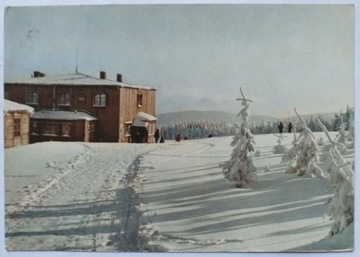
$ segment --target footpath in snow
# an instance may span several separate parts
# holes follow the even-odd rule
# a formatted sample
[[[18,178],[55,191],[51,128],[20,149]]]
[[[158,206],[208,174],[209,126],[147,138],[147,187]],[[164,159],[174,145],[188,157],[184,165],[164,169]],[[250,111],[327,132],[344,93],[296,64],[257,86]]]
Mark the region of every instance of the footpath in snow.
[[[128,239],[134,232],[127,232],[129,216],[133,213],[134,195],[128,184],[136,174],[139,156],[156,145],[143,146],[132,144],[93,144],[46,142],[6,150],[5,155],[5,202],[6,248],[11,251],[20,251],[24,250],[39,251],[129,251],[137,250]]]

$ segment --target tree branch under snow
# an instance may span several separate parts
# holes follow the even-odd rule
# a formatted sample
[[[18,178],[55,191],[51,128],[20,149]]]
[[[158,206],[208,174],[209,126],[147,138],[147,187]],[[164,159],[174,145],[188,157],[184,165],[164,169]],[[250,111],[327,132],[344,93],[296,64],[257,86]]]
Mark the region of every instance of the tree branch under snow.
[[[242,98],[238,98],[235,100],[240,101],[247,101],[252,102],[252,100],[248,99],[246,99],[246,98],[242,91],[242,89],[240,86],[240,92],[242,96]]]
[[[295,107],[294,110],[299,119],[303,122],[304,126],[304,128],[307,128],[307,126],[306,122],[298,113]]]

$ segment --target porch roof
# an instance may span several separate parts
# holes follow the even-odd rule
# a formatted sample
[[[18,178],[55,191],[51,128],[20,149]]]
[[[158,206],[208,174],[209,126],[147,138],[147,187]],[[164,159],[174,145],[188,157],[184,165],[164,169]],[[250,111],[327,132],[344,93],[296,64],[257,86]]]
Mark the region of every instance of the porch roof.
[[[97,120],[97,118],[85,112],[81,111],[75,111],[77,110],[71,111],[50,110],[45,110],[41,111],[35,112],[31,118],[34,119],[42,119],[63,120],[85,120],[92,121]]]
[[[133,121],[132,126],[137,127],[147,127],[149,123],[149,122],[156,121],[157,119],[157,118],[147,113],[143,112],[138,112],[136,116],[135,115],[134,123]]]
[[[34,110],[35,109],[30,106],[22,104],[8,100],[5,99],[4,102],[4,110],[5,112],[18,111],[27,111],[25,112],[33,113]]]

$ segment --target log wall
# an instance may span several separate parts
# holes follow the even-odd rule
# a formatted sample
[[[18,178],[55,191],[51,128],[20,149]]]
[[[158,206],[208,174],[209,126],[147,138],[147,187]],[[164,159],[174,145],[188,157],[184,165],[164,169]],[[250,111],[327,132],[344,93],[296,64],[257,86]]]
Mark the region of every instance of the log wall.
[[[24,112],[19,111],[19,112],[13,111],[15,112],[6,112],[4,115],[4,144],[5,148],[13,147],[16,146],[29,144],[29,131],[30,113],[24,111]],[[20,121],[20,134],[16,135],[15,132],[15,119],[19,119]]]

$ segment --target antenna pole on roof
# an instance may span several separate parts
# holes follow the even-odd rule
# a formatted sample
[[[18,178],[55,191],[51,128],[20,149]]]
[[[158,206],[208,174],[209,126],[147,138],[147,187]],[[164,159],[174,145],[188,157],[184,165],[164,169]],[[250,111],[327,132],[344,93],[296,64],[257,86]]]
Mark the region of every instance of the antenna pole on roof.
[[[77,75],[78,71],[78,49],[76,49],[76,67],[75,72]]]

